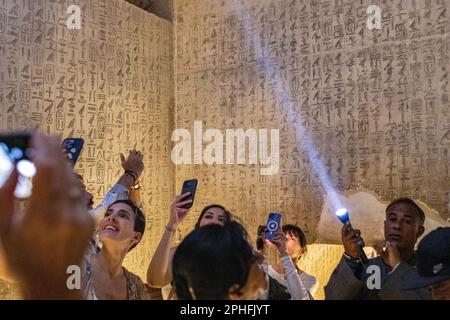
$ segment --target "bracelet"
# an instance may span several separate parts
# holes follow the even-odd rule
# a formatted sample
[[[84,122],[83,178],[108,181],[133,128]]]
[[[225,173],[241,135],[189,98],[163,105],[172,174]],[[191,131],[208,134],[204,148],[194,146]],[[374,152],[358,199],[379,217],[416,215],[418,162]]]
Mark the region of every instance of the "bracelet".
[[[126,174],[130,175],[133,179],[133,185],[137,183],[136,182],[138,179],[138,175],[134,172],[130,170],[125,170],[125,174]]]
[[[174,234],[176,233],[176,228],[169,227],[167,224],[165,227],[165,230]]]
[[[136,190],[140,189],[140,185],[138,180],[130,189],[132,190]]]

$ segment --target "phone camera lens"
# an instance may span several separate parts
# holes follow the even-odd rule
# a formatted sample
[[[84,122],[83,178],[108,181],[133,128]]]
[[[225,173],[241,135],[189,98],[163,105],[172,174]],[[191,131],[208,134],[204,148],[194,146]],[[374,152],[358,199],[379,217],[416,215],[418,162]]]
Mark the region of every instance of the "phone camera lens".
[[[25,153],[27,158],[33,158],[35,153],[33,148],[28,148]]]
[[[277,230],[278,227],[278,223],[274,221],[271,221],[268,226],[268,229],[271,231]]]
[[[19,159],[23,158],[23,151],[20,149],[15,147],[11,149],[10,154],[13,159]]]

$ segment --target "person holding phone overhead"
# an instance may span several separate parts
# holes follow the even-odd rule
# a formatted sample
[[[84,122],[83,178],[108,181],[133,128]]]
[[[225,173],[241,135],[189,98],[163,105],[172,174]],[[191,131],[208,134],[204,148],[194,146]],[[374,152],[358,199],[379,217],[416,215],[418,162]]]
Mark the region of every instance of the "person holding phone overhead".
[[[121,165],[124,170],[123,174],[115,185],[108,191],[100,205],[93,209],[93,197],[86,189],[81,176],[77,175],[79,179],[87,208],[96,219],[96,232],[85,253],[82,268],[82,287],[85,299],[92,300],[146,300],[151,298],[144,282],[137,276],[122,266],[124,260],[129,251],[133,249],[140,241],[145,230],[145,217],[139,205],[139,178],[144,169],[143,154],[136,150],[130,150],[127,158],[122,154],[120,154]]]
[[[69,198],[70,210],[59,212],[59,219],[52,223],[46,220],[42,223],[38,223],[31,217],[38,216],[38,212],[26,216],[32,223],[21,237],[29,237],[17,243],[12,243],[6,235],[0,235],[5,252],[4,257],[14,257],[23,251],[27,255],[20,260],[33,262],[17,266],[17,259],[9,259],[9,261],[0,256],[0,277],[12,281],[18,281],[33,292],[26,292],[26,297],[61,299],[65,298],[101,300],[137,300],[150,299],[147,288],[140,278],[122,266],[125,257],[140,241],[145,230],[145,215],[131,200],[119,199],[114,195],[103,201],[104,213],[98,223],[96,233],[102,245],[101,249],[92,239],[94,232],[94,218],[88,212],[92,207],[92,194],[89,198],[85,187],[79,175],[75,175],[72,168],[58,146],[59,142],[53,139],[37,136],[35,163],[40,164],[39,159],[44,158],[52,164],[43,166],[41,178],[36,180],[36,198],[33,194],[31,200],[40,200],[44,213],[52,212],[54,205],[49,209],[44,205],[63,202],[64,206]],[[121,154],[121,161],[126,173],[118,180],[122,189],[138,180],[133,175],[143,171],[142,155],[133,149],[126,160]],[[61,289],[61,282],[67,290],[66,282],[67,278],[66,268],[70,265],[76,265],[81,267],[81,290],[73,290],[68,293]],[[72,216],[74,209],[84,212],[83,219],[92,222],[86,237],[86,228],[77,228],[75,214],[73,219],[64,218],[60,215]],[[50,172],[61,180],[61,187],[55,189],[55,183],[45,186],[48,178],[42,178]],[[34,264],[42,267],[35,272],[25,269]],[[65,176],[58,177],[63,164],[68,168],[65,172]],[[60,226],[64,228],[57,233],[46,230]],[[71,188],[64,188],[63,178],[71,182]],[[56,277],[57,284],[39,283],[47,279],[54,282]],[[47,248],[65,248],[56,252]],[[29,239],[34,239],[34,245],[29,245]],[[48,146],[47,140],[52,142],[52,149]],[[63,264],[70,257],[71,263]],[[39,288],[43,292],[36,292],[35,287]],[[24,269],[29,272],[17,272]],[[40,241],[35,240],[39,234]],[[48,196],[54,196],[48,201]],[[64,241],[68,236],[70,241]],[[48,276],[52,271],[54,276]],[[37,258],[35,253],[40,253]],[[136,169],[129,173],[130,169]],[[44,194],[45,199],[41,199]],[[22,250],[12,250],[17,248]]]
[[[92,197],[80,179],[87,200],[86,204],[96,218],[97,228],[95,235],[86,251],[83,262],[82,286],[85,298],[89,300],[146,300],[151,299],[148,289],[143,281],[137,276],[122,266],[124,260],[129,251],[133,249],[140,241],[145,230],[145,217],[140,207],[139,186],[139,179],[144,169],[143,157],[142,153],[136,150],[130,150],[127,158],[120,153],[121,166],[125,171],[118,181],[108,192],[100,205],[92,209],[93,204]]]
[[[94,229],[94,222],[82,200],[83,195],[78,182],[73,175],[73,171],[61,151],[59,138],[55,137],[48,137],[36,133],[31,138],[31,142],[34,152],[32,159],[36,167],[33,190],[26,209],[22,210],[17,208],[14,191],[18,182],[19,175],[18,170],[14,170],[0,189],[0,237],[7,266],[11,271],[12,280],[19,282],[25,299],[82,299],[82,292],[78,290],[70,290],[67,285],[67,267],[73,265],[80,265],[83,259],[83,254]]]
[[[32,157],[35,152],[31,144],[32,134],[27,132],[21,133],[0,134],[0,187],[2,186],[11,174],[15,167],[18,173],[18,182],[16,186],[14,194],[16,198],[24,200],[30,197],[32,193],[32,180],[36,172],[36,168],[33,162]]]
[[[307,252],[306,241],[306,237],[303,232],[298,226],[290,224],[285,224],[275,232],[275,236],[270,236],[268,240],[264,235],[271,234],[267,232],[262,232],[259,236],[263,244],[261,247],[263,254],[271,242],[278,250],[277,262],[269,265],[265,264],[264,268],[272,282],[269,285],[269,291],[262,296],[261,299],[273,299],[272,287],[274,287],[273,280],[283,287],[286,292],[289,293],[291,300],[312,300],[317,290],[318,286],[317,279],[313,276],[308,274],[299,268],[297,264],[301,257]],[[268,222],[267,228],[271,227]]]
[[[159,243],[155,253],[149,265],[147,272],[147,283],[152,287],[157,288],[161,288],[165,287],[164,294],[166,299],[172,299],[174,291],[170,284],[172,281],[172,261],[178,245],[175,240],[176,231],[178,227],[184,220],[192,207],[197,184],[196,180],[187,180],[183,185],[183,192],[175,198],[171,206],[169,214],[169,221],[165,228],[165,231]],[[224,225],[232,221],[232,214],[222,206],[217,204],[211,204],[202,209],[194,228],[197,228],[212,224]]]

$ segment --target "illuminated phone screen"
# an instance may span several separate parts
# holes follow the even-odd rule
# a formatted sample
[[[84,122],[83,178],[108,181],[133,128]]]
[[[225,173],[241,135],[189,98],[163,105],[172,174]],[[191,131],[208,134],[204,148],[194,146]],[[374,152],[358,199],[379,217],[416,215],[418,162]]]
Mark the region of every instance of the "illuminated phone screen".
[[[30,197],[32,192],[32,179],[36,173],[35,165],[28,159],[32,150],[21,143],[17,146],[10,147],[1,141],[0,146],[0,186],[3,186],[10,176],[13,170],[15,165],[19,174],[18,181],[14,193],[15,197],[22,199]]]
[[[0,187],[3,187],[5,183],[8,179],[12,172],[14,167],[14,165],[7,153],[6,149],[5,151],[5,145],[2,143],[0,143]]]

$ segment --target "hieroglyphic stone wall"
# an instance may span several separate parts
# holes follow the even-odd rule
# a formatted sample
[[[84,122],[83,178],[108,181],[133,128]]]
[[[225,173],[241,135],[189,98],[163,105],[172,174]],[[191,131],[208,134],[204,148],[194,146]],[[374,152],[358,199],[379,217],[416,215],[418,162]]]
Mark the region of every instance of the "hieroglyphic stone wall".
[[[160,213],[166,212],[173,195],[173,168],[170,159],[170,133],[172,129],[173,109],[173,59],[172,24],[120,0],[0,0],[0,129],[5,130],[41,128],[44,132],[85,138],[85,146],[76,168],[83,176],[86,184],[98,203],[109,187],[113,185],[122,173],[120,166],[119,152],[127,153],[129,149],[136,148],[143,151],[146,166],[141,183],[144,208],[147,218],[147,229],[141,244],[128,255],[125,266],[131,271],[144,277],[152,250],[161,235],[166,217]],[[69,14],[65,12],[70,4],[80,5],[82,24],[80,30],[69,30],[66,24]]]
[[[386,1],[360,0],[245,0],[176,0],[175,4],[176,66],[176,128],[192,129],[194,120],[203,121],[204,128],[280,128],[280,172],[273,176],[261,176],[254,167],[226,165],[184,165],[176,168],[177,187],[186,177],[200,176],[199,210],[204,203],[220,202],[238,213],[253,235],[258,224],[264,223],[268,210],[279,210],[285,212],[285,222],[296,223],[306,230],[309,239],[316,240],[316,227],[323,202],[323,191],[311,164],[321,160],[326,177],[330,177],[332,186],[339,190],[361,186],[374,191],[385,201],[401,195],[408,195],[423,201],[446,217],[450,181],[450,110],[449,95],[450,1],[434,0],[425,1],[403,0]],[[381,30],[368,30],[366,9],[373,4],[379,5],[382,11]],[[306,149],[304,141],[313,141],[314,148]]]
[[[200,199],[196,206],[198,212],[205,203],[219,202],[235,211],[251,233],[255,233],[258,224],[264,224],[268,210],[279,210],[285,212],[285,222],[296,223],[305,230],[310,241],[318,238],[316,229],[324,199],[323,192],[311,162],[322,161],[326,175],[331,178],[331,185],[338,190],[365,188],[373,191],[385,201],[401,195],[408,195],[421,200],[447,218],[450,184],[450,113],[448,76],[450,38],[449,1],[431,0],[427,1],[401,0],[388,1],[348,0],[335,1],[291,0],[175,0],[176,70],[176,110],[175,127],[192,129],[193,120],[202,120],[205,127],[222,129],[231,128],[280,128],[280,173],[274,176],[260,176],[256,169],[248,166],[216,165],[179,166],[176,170],[176,184],[191,176],[200,177]],[[300,266],[317,277],[321,283],[317,298],[323,298],[323,289],[342,252],[342,246],[313,245]],[[368,30],[366,8],[373,4],[379,5],[383,13],[381,30]],[[312,139],[316,153],[308,157],[304,142]],[[195,220],[194,214],[186,228],[190,228]]]
[[[197,200],[184,231],[192,227],[197,212],[207,203],[219,202],[236,212],[252,234],[265,220],[268,210],[282,210],[285,214],[285,222],[298,224],[305,230],[310,240],[314,240],[323,202],[323,191],[310,163],[320,159],[337,190],[362,186],[387,199],[406,193],[420,199],[448,218],[450,126],[448,92],[449,1],[439,0],[331,1],[293,0],[176,0],[175,112],[173,108],[172,25],[118,0],[0,0],[0,127],[7,130],[39,127],[48,132],[85,137],[86,145],[77,168],[98,200],[120,173],[117,154],[135,146],[145,152],[147,169],[142,180],[148,228],[142,244],[129,255],[127,267],[142,276],[155,244],[159,240],[174,186],[168,139],[173,127],[192,129],[194,120],[202,120],[205,128],[280,128],[280,172],[273,176],[260,176],[258,166],[236,165],[204,165],[178,166],[174,185],[178,193],[184,178],[197,177],[200,181]],[[81,30],[68,31],[65,23],[67,6],[74,3],[82,7],[84,25]],[[366,8],[377,3],[383,10],[382,30],[369,31],[366,26]],[[307,140],[312,137],[317,153],[308,158],[301,140]]]

